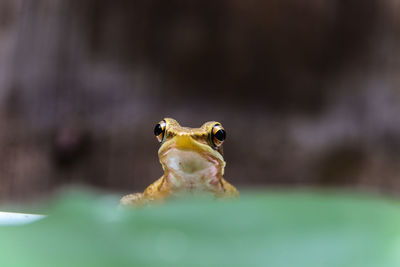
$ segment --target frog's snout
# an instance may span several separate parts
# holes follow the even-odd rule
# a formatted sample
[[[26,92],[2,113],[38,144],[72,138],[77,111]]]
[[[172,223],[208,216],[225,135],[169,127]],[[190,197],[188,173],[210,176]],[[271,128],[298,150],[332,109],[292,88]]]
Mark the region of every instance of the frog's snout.
[[[175,153],[172,151],[184,151],[191,152],[191,156],[195,154],[198,156],[195,160],[200,160],[200,159],[212,162],[219,162],[223,167],[225,163],[221,154],[216,151],[208,144],[202,143],[195,139],[191,135],[187,134],[180,134],[182,135],[177,135],[163,143],[159,150],[159,157],[161,162],[165,162],[167,157],[169,157],[171,153]],[[178,155],[183,156],[183,154],[181,154]]]
[[[200,150],[201,148],[199,144],[189,135],[179,135],[174,137],[174,145],[177,149],[190,150]]]

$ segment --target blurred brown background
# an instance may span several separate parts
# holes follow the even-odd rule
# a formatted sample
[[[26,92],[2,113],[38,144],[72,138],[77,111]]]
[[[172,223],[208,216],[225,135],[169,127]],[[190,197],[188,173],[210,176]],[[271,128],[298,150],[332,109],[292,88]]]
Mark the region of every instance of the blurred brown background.
[[[168,1],[156,0],[84,0],[78,1],[56,0],[0,0],[0,201],[25,201],[45,196],[65,184],[83,184],[122,193],[141,190],[162,174],[157,155],[158,144],[153,134],[153,126],[164,117],[169,116],[178,120],[182,125],[196,127],[209,120],[221,121],[228,133],[225,151],[227,180],[238,186],[338,186],[363,188],[388,192],[400,192],[400,94],[398,73],[400,69],[400,2],[395,0],[347,0],[325,1],[269,0]]]

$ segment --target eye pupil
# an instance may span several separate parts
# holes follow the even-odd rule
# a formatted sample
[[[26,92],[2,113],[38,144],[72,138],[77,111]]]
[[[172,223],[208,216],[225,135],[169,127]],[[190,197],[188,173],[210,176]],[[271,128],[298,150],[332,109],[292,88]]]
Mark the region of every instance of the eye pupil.
[[[215,134],[214,137],[220,141],[224,141],[226,137],[226,134],[224,130],[222,129],[218,130]]]
[[[154,129],[154,132],[155,136],[158,136],[163,133],[163,130],[161,125],[159,124],[157,124]]]
[[[154,133],[157,139],[160,143],[162,143],[165,137],[166,127],[166,121],[164,120],[155,125],[154,132]]]
[[[211,143],[214,148],[215,149],[216,149],[221,146],[224,141],[226,138],[226,133],[224,129],[220,124],[216,124],[212,129],[211,134]]]

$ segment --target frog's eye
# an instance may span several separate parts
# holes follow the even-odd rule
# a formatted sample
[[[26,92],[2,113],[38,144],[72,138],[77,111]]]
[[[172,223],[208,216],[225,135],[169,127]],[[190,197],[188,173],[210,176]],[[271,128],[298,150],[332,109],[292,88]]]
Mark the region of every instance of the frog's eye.
[[[154,129],[154,133],[157,139],[160,143],[162,142],[165,136],[166,125],[166,121],[164,120],[163,120],[157,124],[156,125]]]
[[[211,131],[211,139],[212,145],[216,148],[217,148],[222,145],[226,137],[226,133],[224,129],[220,124],[215,124]]]

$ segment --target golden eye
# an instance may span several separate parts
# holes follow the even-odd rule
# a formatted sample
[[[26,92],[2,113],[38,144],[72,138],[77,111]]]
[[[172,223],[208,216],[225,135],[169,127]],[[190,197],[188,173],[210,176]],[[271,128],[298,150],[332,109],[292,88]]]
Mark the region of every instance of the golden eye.
[[[160,143],[164,140],[166,127],[166,122],[167,121],[163,120],[157,124],[156,125],[154,129],[154,133],[157,139]]]
[[[222,144],[226,138],[226,133],[224,129],[221,124],[215,124],[211,131],[211,139],[212,145],[216,148],[217,148],[222,145]]]

